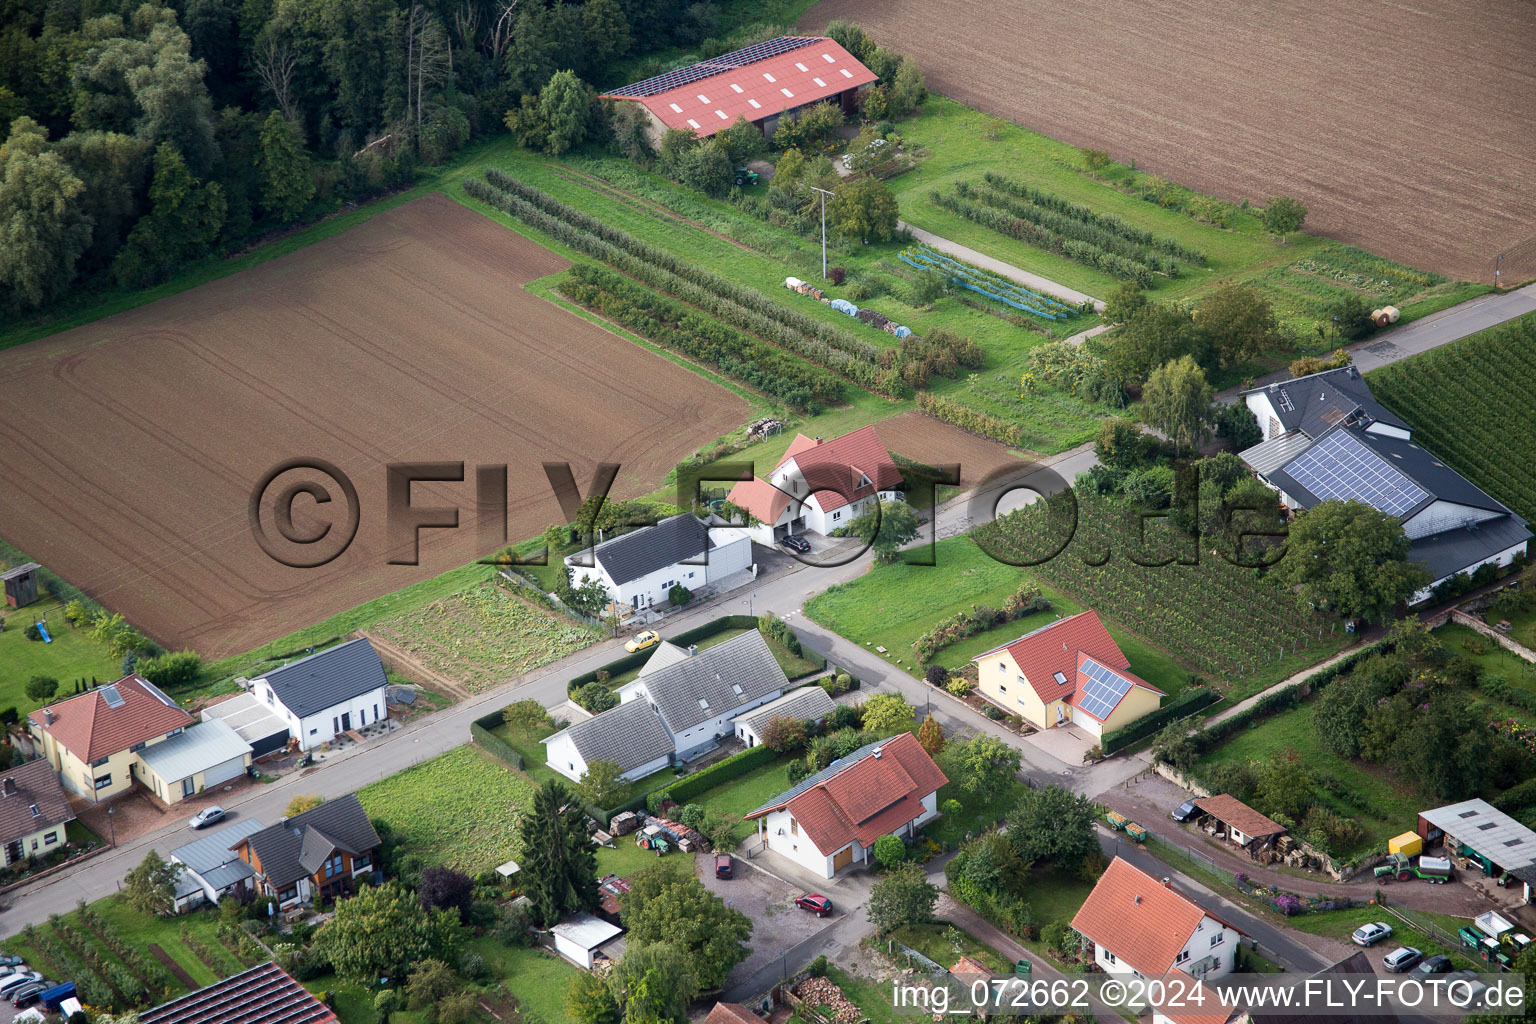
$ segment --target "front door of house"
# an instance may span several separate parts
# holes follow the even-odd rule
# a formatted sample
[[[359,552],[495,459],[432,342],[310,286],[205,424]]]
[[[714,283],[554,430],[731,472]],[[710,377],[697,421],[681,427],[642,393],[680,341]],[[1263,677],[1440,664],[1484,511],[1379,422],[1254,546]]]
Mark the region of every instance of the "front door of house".
[[[7,865],[16,863],[22,859],[24,852],[22,844],[20,840],[16,840],[6,844],[6,863]]]
[[[341,730],[344,732],[351,729],[350,713],[343,713],[341,716]]]
[[[188,777],[182,781],[183,797],[194,795],[196,789],[194,778]]]

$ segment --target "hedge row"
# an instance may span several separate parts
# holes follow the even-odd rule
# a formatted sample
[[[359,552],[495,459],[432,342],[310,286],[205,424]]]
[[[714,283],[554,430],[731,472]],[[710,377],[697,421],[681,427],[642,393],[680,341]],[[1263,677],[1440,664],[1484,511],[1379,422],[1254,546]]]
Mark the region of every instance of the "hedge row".
[[[1015,447],[1023,447],[1023,432],[1019,426],[1006,420],[974,409],[950,398],[935,395],[929,391],[917,391],[916,404],[919,411],[936,419],[952,424],[972,433]]]
[[[1064,238],[1040,226],[1002,211],[959,196],[933,191],[929,196],[936,204],[956,214],[990,229],[1047,251],[1053,252],[1103,271],[1117,278],[1132,281],[1140,287],[1150,288],[1157,276],[1148,265],[1103,250],[1087,242]]]
[[[463,183],[468,194],[658,289],[839,373],[861,387],[892,397],[904,397],[906,389],[896,368],[882,370],[878,364],[880,349],[835,326],[830,326],[771,300],[758,291],[738,285],[606,224],[493,168],[485,173],[490,183],[468,178]]]
[[[1226,699],[1211,687],[1200,687],[1187,690],[1171,702],[1123,727],[1104,733],[1100,742],[1101,752],[1107,756],[1158,731],[1171,722],[1185,718]]]
[[[961,180],[955,184],[956,193],[963,198],[973,199],[1049,230],[1065,239],[1073,239],[1094,245],[1105,251],[1117,254],[1145,265],[1158,272],[1173,276],[1179,274],[1179,263],[1173,257],[1129,240],[1096,225],[1017,198],[1003,191],[985,186],[975,187]]]
[[[797,410],[811,409],[816,402],[833,403],[844,396],[845,382],[833,374],[679,302],[664,297],[608,269],[588,264],[577,264],[572,271],[574,279],[563,282],[558,289],[571,300],[629,328],[660,345],[688,355],[757,390],[778,398]]]
[[[982,175],[987,184],[1021,198],[1033,204],[1079,221],[1094,225],[1130,241],[1164,252],[1180,260],[1199,265],[1204,263],[1206,258],[1202,251],[1189,248],[1172,239],[1135,226],[1115,215],[1097,211],[989,171]]]
[[[758,624],[757,617],[748,615],[726,615],[694,628],[663,639],[680,646],[686,646],[729,629],[743,629],[756,628]],[[654,649],[646,650],[626,655],[594,670],[572,679],[568,683],[568,693],[572,693],[588,683],[596,681],[599,672],[606,671],[611,678],[643,665],[650,657]]]
[[[490,728],[481,723],[489,717],[499,724],[501,716],[499,711],[493,715],[485,716],[472,722],[470,728],[471,740],[488,753],[506,762],[512,767],[520,770],[524,768],[524,761],[520,753],[510,744],[490,731]]]
[[[686,804],[709,789],[742,776],[759,767],[772,762],[779,757],[778,753],[764,746],[759,745],[737,753],[688,776],[660,791],[679,804]]]
[[[1195,733],[1191,737],[1197,756],[1204,756],[1229,737],[1257,721],[1297,706],[1303,696],[1317,693],[1342,675],[1346,674],[1363,659],[1377,653],[1387,653],[1395,647],[1394,643],[1384,640],[1358,649],[1331,665],[1315,672],[1298,682],[1272,692],[1261,698],[1252,705]]]

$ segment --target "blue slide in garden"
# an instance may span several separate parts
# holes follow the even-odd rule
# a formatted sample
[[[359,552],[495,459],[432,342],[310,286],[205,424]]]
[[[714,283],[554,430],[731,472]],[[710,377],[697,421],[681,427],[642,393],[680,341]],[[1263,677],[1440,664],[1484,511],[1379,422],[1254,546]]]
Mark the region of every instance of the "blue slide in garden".
[[[38,630],[42,638],[45,643],[51,643],[51,637],[48,632],[45,624],[40,622],[37,625]]]

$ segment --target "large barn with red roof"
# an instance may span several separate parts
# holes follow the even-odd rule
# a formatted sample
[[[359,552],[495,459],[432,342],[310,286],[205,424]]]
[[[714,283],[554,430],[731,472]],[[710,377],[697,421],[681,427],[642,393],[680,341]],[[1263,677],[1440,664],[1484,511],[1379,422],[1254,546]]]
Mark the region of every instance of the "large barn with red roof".
[[[1096,739],[1157,709],[1165,693],[1130,672],[1129,662],[1095,612],[1091,609],[1053,622],[972,659],[978,666],[978,691],[988,699],[1040,729],[1076,724]]]
[[[773,545],[788,535],[809,532],[827,535],[852,522],[880,502],[902,500],[902,475],[872,424],[830,440],[798,434],[767,480],[757,478],[735,484],[728,500],[753,515],[761,523],[748,529],[754,543]]]
[[[700,138],[711,136],[743,117],[771,137],[780,117],[824,101],[839,105],[846,114],[854,112],[857,89],[876,81],[875,75],[831,38],[786,36],[772,39],[604,93],[602,98],[633,103],[647,114],[649,136],[656,145],[668,129],[692,130]]]
[[[863,746],[745,815],[747,820],[755,820],[767,847],[823,878],[832,878],[838,871],[869,863],[874,842],[885,835],[909,836],[937,815],[936,791],[949,780],[910,732]]]

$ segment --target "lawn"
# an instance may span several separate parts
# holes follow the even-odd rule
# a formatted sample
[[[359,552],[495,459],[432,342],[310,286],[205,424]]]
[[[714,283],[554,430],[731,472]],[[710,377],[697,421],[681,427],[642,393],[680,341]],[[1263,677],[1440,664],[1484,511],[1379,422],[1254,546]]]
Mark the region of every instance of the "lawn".
[[[833,965],[828,965],[826,976],[840,987],[844,995],[859,1007],[872,1024],[907,1024],[913,1019],[910,1013],[898,1013],[891,1000],[891,982],[878,982],[849,973]]]
[[[1443,954],[1451,956],[1457,969],[1481,970],[1485,965],[1468,960],[1457,946],[1437,940],[1377,907],[1370,905],[1301,915],[1286,919],[1289,926],[1308,933],[1349,942],[1351,933],[1362,924],[1383,920],[1393,928],[1393,935],[1366,952],[1375,959],[1400,946],[1411,946],[1420,950],[1426,958],[1432,955]],[[1448,918],[1438,924],[1443,930],[1447,924],[1455,922],[1449,933],[1467,921]]]
[[[409,851],[420,855],[429,863],[447,865],[474,875],[516,857],[520,850],[516,829],[519,813],[531,806],[533,787],[525,776],[468,745],[370,784],[357,793],[370,818],[385,820]]]
[[[109,657],[102,645],[91,638],[89,628],[78,628],[69,624],[63,616],[63,602],[51,597],[44,597],[18,610],[0,604],[0,616],[4,622],[4,629],[0,631],[0,706],[15,706],[24,714],[41,704],[25,695],[25,683],[34,676],[44,675],[58,680],[62,694],[70,693],[77,679],[106,682],[121,677],[121,662]],[[53,642],[29,641],[24,636],[25,627],[43,619]]]
[[[967,794],[955,783],[948,783],[938,791],[937,800],[940,807],[949,799],[958,799],[962,805],[961,813],[954,816],[943,814],[923,828],[923,832],[947,849],[953,848],[963,841],[967,835],[978,833],[994,825],[1005,817],[1028,787],[1022,782],[1017,781],[997,792],[975,796]]]
[[[206,986],[260,961],[257,957],[235,953],[218,938],[216,910],[207,909],[172,918],[141,914],[118,896],[109,896],[90,906],[127,947],[141,951],[147,960],[159,962],[154,950],[161,949],[190,977],[197,987]],[[76,966],[81,951],[101,958],[109,974],[114,966],[124,970],[123,961],[81,920],[78,910],[61,916],[73,936],[84,942],[81,950],[51,923],[37,926],[36,933],[66,951],[67,960],[60,964],[24,931],[1,944],[7,953],[23,955],[29,964],[53,977],[72,977],[78,983],[81,973]],[[172,987],[168,999],[189,990],[172,973]],[[164,1000],[161,993],[154,993],[149,1006]],[[188,940],[181,936],[185,928]]]
[[[932,191],[948,192],[959,179],[976,184],[990,171],[1119,218],[1207,255],[1203,268],[1187,268],[1179,278],[1160,279],[1152,294],[1159,299],[1189,299],[1228,279],[1251,280],[1266,292],[1281,319],[1310,332],[1318,317],[1319,300],[1355,291],[1378,305],[1395,301],[1409,320],[1488,290],[1401,267],[1358,249],[1300,233],[1281,243],[1267,234],[1255,214],[1231,207],[1230,228],[1222,229],[1124,192],[1117,184],[1146,181],[1146,173],[1113,163],[1090,176],[1077,148],[941,97],[931,97],[918,116],[897,126],[907,140],[930,151],[917,170],[891,180],[905,221],[1101,299],[1119,282],[1109,275],[1002,235],[938,206],[929,198]]]
[[[405,614],[376,624],[370,632],[410,653],[428,667],[459,683],[472,693],[478,693],[538,667],[564,657],[602,639],[602,631],[557,614],[512,591],[505,582],[490,581],[435,600]]]
[[[505,946],[491,937],[471,941],[466,948],[483,956],[491,972],[519,1002],[523,1017],[530,1024],[558,1024],[569,1019],[565,1007],[565,997],[571,981],[579,972],[578,968],[555,955],[531,948]]]
[[[1340,786],[1320,786],[1316,794],[1317,802],[1358,823],[1364,830],[1364,837],[1354,848],[1339,851],[1345,861],[1373,851],[1385,849],[1387,840],[1411,828],[1417,813],[1431,798],[1415,793],[1411,787],[1384,768],[1346,759],[1328,750],[1318,738],[1313,722],[1314,704],[1306,704],[1259,721],[1227,741],[1195,765],[1194,775],[1199,778],[1204,767],[1247,760],[1270,762],[1292,750],[1316,773],[1336,779]],[[1334,790],[1351,795],[1348,799],[1335,794]]]
[[[888,659],[919,676],[910,649],[917,638],[942,619],[980,604],[999,608],[1009,596],[1026,584],[1036,584],[1052,602],[1053,608],[991,629],[943,649],[934,661],[951,669],[966,665],[973,656],[1010,641],[1061,616],[1078,613],[1085,607],[1026,571],[994,560],[967,536],[940,541],[935,547],[935,566],[923,566],[901,563],[876,567],[858,579],[831,587],[805,604],[804,613],[814,621],[865,647],[886,646]],[[1171,696],[1183,690],[1191,670],[1101,612],[1109,631],[1125,653],[1133,671]]]
[[[1536,697],[1536,666],[1466,626],[1458,624],[1449,624],[1436,630],[1435,635],[1452,653],[1466,658],[1477,666],[1480,677],[1497,677],[1516,689]],[[1536,727],[1536,713],[1494,698],[1484,691],[1478,690],[1473,699],[1488,708],[1490,718],[1514,718],[1531,727]]]

